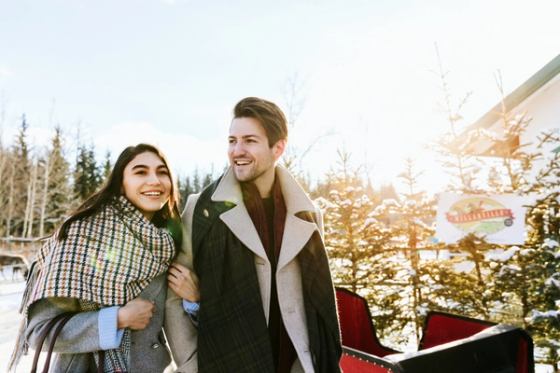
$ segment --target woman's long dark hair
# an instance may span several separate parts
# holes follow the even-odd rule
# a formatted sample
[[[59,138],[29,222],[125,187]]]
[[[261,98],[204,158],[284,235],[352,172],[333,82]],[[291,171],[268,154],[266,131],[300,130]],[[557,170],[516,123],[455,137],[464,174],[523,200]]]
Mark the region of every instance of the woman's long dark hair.
[[[168,169],[171,185],[170,197],[164,207],[155,213],[152,219],[152,223],[158,227],[168,227],[172,234],[176,243],[180,242],[180,214],[178,209],[179,195],[177,188],[166,158],[157,147],[149,144],[141,143],[135,146],[130,146],[124,149],[119,156],[110,174],[101,189],[96,192],[89,197],[74,211],[70,215],[59,228],[57,238],[61,240],[66,238],[69,226],[73,221],[90,216],[98,211],[105,205],[122,195],[123,176],[125,167],[138,155],[145,152],[150,152],[158,156]]]

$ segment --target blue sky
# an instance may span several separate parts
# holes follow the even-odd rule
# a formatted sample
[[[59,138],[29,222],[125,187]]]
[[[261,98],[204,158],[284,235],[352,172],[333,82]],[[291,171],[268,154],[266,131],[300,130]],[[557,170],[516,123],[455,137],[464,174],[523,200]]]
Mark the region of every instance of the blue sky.
[[[224,166],[227,130],[233,105],[241,98],[250,95],[266,97],[286,107],[287,81],[297,76],[298,96],[304,103],[289,139],[299,149],[305,149],[318,135],[327,134],[303,160],[302,166],[318,177],[336,161],[336,148],[344,147],[352,152],[355,163],[368,162],[375,183],[390,181],[401,170],[403,157],[414,156],[423,168],[434,169],[433,161],[422,145],[447,128],[444,116],[438,108],[442,95],[434,71],[438,66],[433,43],[437,42],[456,100],[469,90],[474,92],[463,113],[467,125],[495,104],[499,97],[492,74],[500,68],[506,91],[511,91],[560,52],[559,1],[399,1],[325,0],[276,1],[88,0],[0,0],[0,92],[5,116],[2,125],[3,143],[11,143],[22,112],[27,114],[37,151],[42,151],[55,123],[62,125],[72,142],[79,125],[81,141],[94,142],[101,155],[108,149],[115,156],[124,146],[142,141],[153,142],[161,146],[178,172]]]

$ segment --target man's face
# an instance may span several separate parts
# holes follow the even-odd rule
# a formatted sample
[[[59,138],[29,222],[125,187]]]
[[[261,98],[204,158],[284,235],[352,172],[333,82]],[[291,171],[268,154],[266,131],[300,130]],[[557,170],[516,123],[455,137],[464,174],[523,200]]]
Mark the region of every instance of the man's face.
[[[228,153],[229,161],[237,180],[241,182],[256,181],[260,178],[274,173],[274,168],[276,160],[280,157],[284,148],[285,140],[281,140],[271,147],[269,147],[268,141],[265,130],[256,119],[247,117],[233,118],[230,128],[228,141],[229,141]]]

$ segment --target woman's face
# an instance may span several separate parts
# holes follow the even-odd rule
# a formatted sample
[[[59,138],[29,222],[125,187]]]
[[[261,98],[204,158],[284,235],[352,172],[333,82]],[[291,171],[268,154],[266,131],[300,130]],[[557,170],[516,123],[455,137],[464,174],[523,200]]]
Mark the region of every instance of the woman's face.
[[[149,220],[153,217],[154,213],[161,209],[169,199],[171,191],[171,180],[169,171],[161,159],[155,154],[151,152],[140,153],[128,163],[124,170],[123,179],[123,191],[126,198],[140,210],[145,217]]]

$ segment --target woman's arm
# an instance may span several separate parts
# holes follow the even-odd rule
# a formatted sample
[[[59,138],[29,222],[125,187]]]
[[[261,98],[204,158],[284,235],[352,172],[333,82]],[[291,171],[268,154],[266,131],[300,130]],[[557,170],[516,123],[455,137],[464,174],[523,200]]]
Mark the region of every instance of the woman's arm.
[[[31,347],[35,347],[41,334],[49,320],[62,313],[67,312],[77,312],[63,328],[56,341],[54,348],[54,352],[69,353],[83,353],[101,350],[100,342],[99,323],[99,311],[80,312],[79,303],[77,299],[69,298],[47,298],[38,301],[31,306],[29,312],[29,321],[25,332],[26,338]],[[48,336],[43,347],[48,347],[50,336]],[[116,336],[116,323],[114,328]]]
[[[39,336],[41,335],[49,320],[64,312],[77,312],[63,328],[55,343],[54,351],[62,353],[81,353],[118,348],[120,344],[124,328],[136,330],[144,329],[149,323],[153,313],[154,305],[150,302],[141,298],[135,298],[122,307],[107,307],[97,311],[81,311],[78,300],[74,298],[53,297],[40,300],[31,306],[29,312],[29,322],[25,332],[27,340],[32,347],[37,345]],[[48,346],[49,338],[48,336],[43,347]]]

